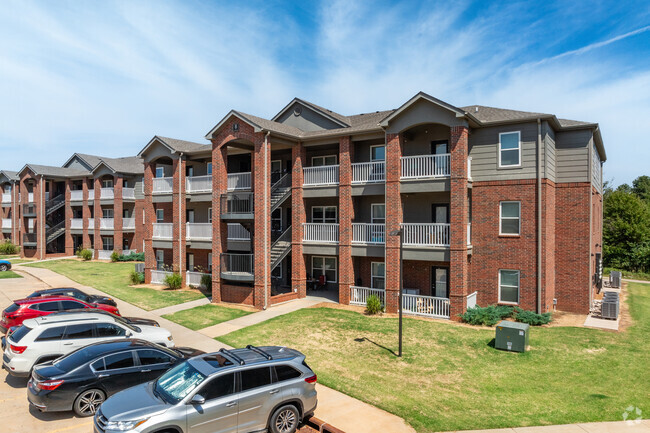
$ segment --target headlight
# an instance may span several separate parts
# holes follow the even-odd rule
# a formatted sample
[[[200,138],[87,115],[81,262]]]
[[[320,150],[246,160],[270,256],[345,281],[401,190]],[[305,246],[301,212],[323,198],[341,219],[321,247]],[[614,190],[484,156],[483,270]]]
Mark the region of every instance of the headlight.
[[[167,337],[169,338],[168,339],[169,341],[173,341],[173,339],[171,335]]]
[[[131,430],[146,422],[148,418],[144,419],[131,421],[110,421],[106,424],[105,429],[107,430],[111,430],[126,431]]]

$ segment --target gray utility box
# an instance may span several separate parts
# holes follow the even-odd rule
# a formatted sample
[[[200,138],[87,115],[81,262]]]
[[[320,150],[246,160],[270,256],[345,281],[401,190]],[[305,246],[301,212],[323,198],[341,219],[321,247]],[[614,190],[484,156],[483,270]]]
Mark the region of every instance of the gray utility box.
[[[525,352],[529,344],[529,330],[530,326],[528,324],[506,321],[502,321],[496,325],[496,329],[495,348],[503,350],[517,352]]]

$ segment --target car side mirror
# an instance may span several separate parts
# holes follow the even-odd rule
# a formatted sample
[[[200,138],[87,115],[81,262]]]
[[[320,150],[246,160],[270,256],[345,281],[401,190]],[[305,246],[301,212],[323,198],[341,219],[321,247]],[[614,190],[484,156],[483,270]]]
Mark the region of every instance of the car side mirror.
[[[126,335],[127,338],[129,338],[133,335],[132,332],[128,331],[127,331],[125,335]]]
[[[196,405],[202,405],[205,403],[205,399],[202,395],[198,394],[195,394],[192,398],[190,402],[191,404]]]

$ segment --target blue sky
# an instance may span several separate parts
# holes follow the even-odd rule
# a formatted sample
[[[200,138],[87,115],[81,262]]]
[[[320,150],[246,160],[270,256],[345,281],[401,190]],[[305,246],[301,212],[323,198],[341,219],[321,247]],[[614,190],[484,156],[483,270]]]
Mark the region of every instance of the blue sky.
[[[20,169],[26,162],[60,165],[75,151],[108,156],[124,156],[137,153],[155,134],[202,142],[205,134],[232,108],[266,117],[274,115],[295,95],[345,114],[396,108],[420,90],[458,106],[475,104],[552,113],[560,117],[599,122],[609,156],[604,175],[618,185],[650,172],[650,5],[648,1],[496,2],[354,2],[350,1],[298,2],[103,1],[17,1],[4,1],[0,15],[0,169]]]

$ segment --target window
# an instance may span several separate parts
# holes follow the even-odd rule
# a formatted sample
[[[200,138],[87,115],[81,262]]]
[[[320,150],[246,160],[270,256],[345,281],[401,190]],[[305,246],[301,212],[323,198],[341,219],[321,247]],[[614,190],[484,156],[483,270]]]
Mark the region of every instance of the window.
[[[517,202],[500,202],[500,235],[520,235],[520,202],[516,201]]]
[[[282,172],[282,161],[280,160],[272,160],[271,163],[271,173],[278,173]]]
[[[164,266],[164,251],[162,250],[156,250],[156,258],[157,268],[158,270],[162,270]]]
[[[194,167],[192,166],[187,166],[186,169],[186,176],[189,177],[193,177],[194,175]]]
[[[113,249],[114,244],[113,241],[113,237],[107,236],[103,237],[102,236],[102,240],[103,250],[108,251],[112,251]]]
[[[104,358],[105,370],[113,370],[132,367],[135,365],[132,352],[130,351],[107,356]]]
[[[499,167],[517,167],[521,166],[521,154],[520,131],[514,132],[499,133]]]
[[[114,210],[109,208],[110,209],[102,209],[102,217],[105,218],[113,218],[114,216]]]
[[[188,209],[187,212],[186,219],[188,223],[194,223],[194,216],[195,214],[193,209]]]
[[[383,145],[378,145],[376,146],[371,146],[370,149],[370,158],[371,162],[378,161],[385,161],[385,146]]]
[[[155,176],[156,178],[160,178],[164,177],[164,167],[162,166],[157,166],[156,168],[156,172]]]
[[[335,155],[328,155],[326,156],[318,156],[312,157],[312,166],[316,167],[317,166],[323,166],[336,165],[337,163],[337,156]]]
[[[337,262],[336,257],[323,257],[314,256],[312,259],[312,273],[315,279],[325,274],[327,282],[337,282]]]
[[[54,327],[45,330],[37,337],[35,341],[54,341],[61,340],[63,336],[65,331],[65,327]],[[15,332],[13,336],[12,334],[12,339],[16,340],[14,339]]]
[[[301,376],[301,372],[287,365],[276,365],[275,369],[277,381],[280,382],[288,380],[297,378]]]
[[[158,223],[162,223],[164,220],[164,209],[156,209],[156,222]]]
[[[210,162],[208,163],[207,164],[207,175],[211,175],[212,173],[212,163]]]
[[[212,272],[212,252],[208,253],[208,272]]]
[[[142,365],[150,365],[170,363],[172,362],[172,358],[168,355],[164,353],[157,350],[150,349],[146,349],[137,351],[141,366]]]
[[[385,205],[386,204],[383,203],[379,204],[371,204],[371,222],[374,224],[384,224],[385,222]]]
[[[271,371],[270,367],[264,367],[262,368],[257,368],[241,371],[241,391],[243,392],[260,387],[271,384]]]
[[[208,223],[212,223],[212,208],[210,208],[212,207],[208,208]]]
[[[371,288],[378,289],[385,289],[385,262],[371,262]]]
[[[77,324],[75,325],[71,325],[67,326],[65,334],[64,339],[84,339],[93,338],[93,324]]]
[[[214,379],[207,383],[202,389],[200,393],[205,399],[207,401],[214,399],[224,397],[235,393],[235,373],[229,373]]]
[[[112,188],[113,186],[113,180],[111,179],[105,179],[103,180],[102,181],[102,188]]]
[[[32,309],[45,312],[50,312],[59,311],[60,309],[59,303],[55,301],[51,302],[45,302],[33,305],[31,308]]]
[[[190,271],[194,271],[194,256],[192,253],[188,253],[186,258],[187,260],[187,269]]]
[[[108,323],[97,323],[96,326],[97,338],[103,338],[120,337],[125,335],[126,331],[122,328],[114,324]]]
[[[85,305],[79,302],[65,300],[61,302],[62,304],[62,310],[66,310],[81,309],[85,308]]]
[[[337,223],[337,206],[313,206],[312,209],[312,223]]]
[[[520,275],[520,271],[514,270],[499,270],[499,302],[513,304],[518,304],[519,300]]]

